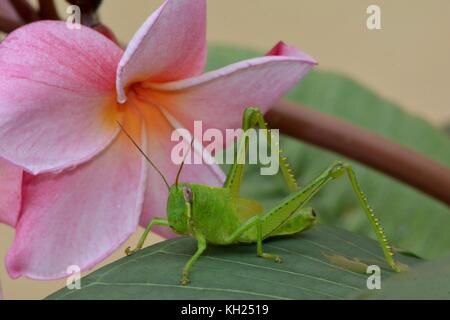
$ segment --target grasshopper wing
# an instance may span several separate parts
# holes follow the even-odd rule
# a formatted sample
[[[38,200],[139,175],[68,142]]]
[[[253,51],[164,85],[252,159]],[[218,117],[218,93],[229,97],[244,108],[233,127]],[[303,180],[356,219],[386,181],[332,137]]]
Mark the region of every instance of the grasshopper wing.
[[[237,213],[240,219],[244,222],[253,217],[262,213],[263,213],[264,209],[262,205],[258,202],[254,200],[249,199],[240,197],[234,197],[233,199],[236,205],[236,207]]]

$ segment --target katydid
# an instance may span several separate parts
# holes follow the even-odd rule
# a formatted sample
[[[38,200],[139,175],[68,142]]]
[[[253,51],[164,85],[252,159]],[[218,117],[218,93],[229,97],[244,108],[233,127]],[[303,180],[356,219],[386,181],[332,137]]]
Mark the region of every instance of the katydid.
[[[130,255],[141,249],[148,234],[155,225],[170,227],[176,234],[192,236],[196,238],[198,245],[197,250],[183,268],[182,273],[181,284],[186,285],[190,282],[189,277],[192,267],[205,250],[208,244],[219,245],[228,245],[242,243],[256,243],[256,251],[258,256],[278,263],[282,262],[282,257],[263,251],[263,240],[271,237],[298,233],[313,227],[316,221],[316,215],[313,209],[305,206],[310,199],[329,182],[342,176],[347,175],[351,186],[361,206],[374,230],[388,264],[394,271],[401,271],[394,259],[392,250],[381,226],[362,191],[351,166],[339,161],[334,163],[308,185],[303,188],[299,188],[285,157],[280,154],[279,159],[280,169],[286,182],[292,193],[276,206],[265,212],[258,202],[240,196],[240,189],[243,178],[244,164],[236,162],[232,165],[223,187],[212,187],[207,185],[178,182],[184,162],[181,166],[174,185],[170,186],[162,174],[123,127],[119,124],[124,131],[149,162],[163,178],[169,190],[169,194],[167,202],[167,219],[155,218],[150,222],[134,250],[127,248],[126,254]],[[258,127],[264,130],[268,144],[272,143],[272,134],[265,121],[263,115],[258,108],[247,108],[243,116],[243,131]],[[237,156],[245,156],[248,151],[248,142],[243,134]]]

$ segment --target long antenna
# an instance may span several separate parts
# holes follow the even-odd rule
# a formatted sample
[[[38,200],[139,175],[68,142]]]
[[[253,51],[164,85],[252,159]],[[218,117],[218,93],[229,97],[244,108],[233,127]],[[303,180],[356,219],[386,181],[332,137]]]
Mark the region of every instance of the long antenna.
[[[186,160],[191,150],[192,148],[193,150],[194,137],[193,136],[191,142],[190,146],[190,149],[186,154],[184,157],[183,162],[182,162],[177,174],[176,179],[176,184],[175,182],[176,187],[178,187],[179,179],[183,168]]]
[[[170,189],[170,187],[166,179],[162,173],[147,155],[136,142],[119,121],[117,121],[117,122],[121,129],[127,136],[132,142],[134,145],[145,158],[150,164],[157,172],[160,175],[168,189],[169,191]]]

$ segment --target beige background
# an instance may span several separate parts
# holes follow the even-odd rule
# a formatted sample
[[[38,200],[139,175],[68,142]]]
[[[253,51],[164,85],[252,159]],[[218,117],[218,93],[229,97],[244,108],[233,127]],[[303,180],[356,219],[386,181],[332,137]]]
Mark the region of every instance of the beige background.
[[[367,85],[382,95],[402,105],[408,110],[437,124],[450,122],[450,95],[449,91],[450,63],[450,1],[446,0],[316,0],[209,0],[208,19],[208,41],[213,42],[245,46],[261,50],[267,50],[281,39],[292,45],[300,47],[320,61],[320,68],[343,72]],[[121,41],[127,42],[145,19],[163,1],[159,0],[105,0],[101,13],[104,22],[113,28]],[[66,281],[38,282],[24,279],[12,280],[8,278],[3,265],[0,265],[0,276],[6,299],[40,299],[63,285]],[[366,28],[366,9],[371,4],[380,5],[382,12],[382,30],[370,31]],[[13,231],[0,225],[0,257],[4,257],[13,237]],[[119,250],[110,260],[121,257],[123,251]],[[66,2],[58,0],[62,10]],[[128,242],[136,243],[136,236]]]

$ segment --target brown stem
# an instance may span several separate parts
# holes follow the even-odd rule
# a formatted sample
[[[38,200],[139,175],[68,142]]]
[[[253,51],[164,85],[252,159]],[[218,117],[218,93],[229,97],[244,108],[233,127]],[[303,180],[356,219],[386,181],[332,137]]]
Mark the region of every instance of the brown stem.
[[[21,18],[26,22],[33,22],[39,20],[39,16],[37,12],[27,1],[23,0],[9,0]]]
[[[59,20],[59,17],[53,0],[39,0],[39,15],[41,19],[55,20]]]
[[[9,33],[22,26],[23,25],[19,22],[14,21],[6,18],[0,17],[0,32],[2,32]]]
[[[406,183],[450,206],[450,172],[449,168],[411,150],[398,144],[339,119],[287,101],[280,101],[267,115],[268,124],[273,128],[279,128],[281,132],[306,142],[338,153],[376,169]]]

